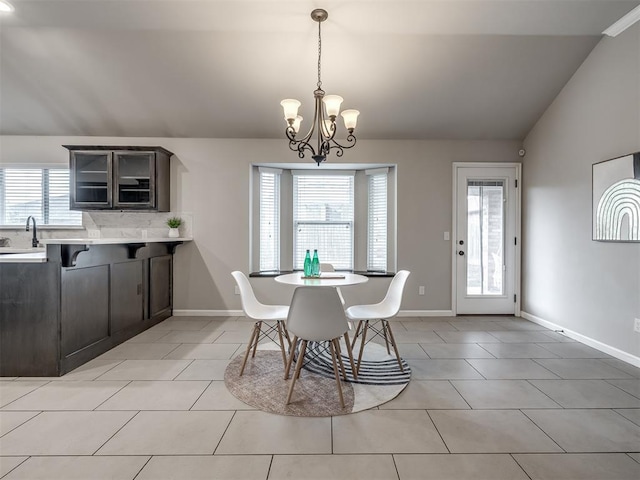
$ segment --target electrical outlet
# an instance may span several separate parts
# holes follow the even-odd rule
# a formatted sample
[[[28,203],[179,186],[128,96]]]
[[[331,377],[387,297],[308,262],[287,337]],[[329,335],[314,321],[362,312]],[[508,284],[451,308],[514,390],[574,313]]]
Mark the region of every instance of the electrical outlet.
[[[147,238],[148,234],[147,230],[146,229],[142,229],[141,232],[141,237],[143,238]]]
[[[88,229],[88,237],[91,238],[100,238],[100,230],[96,229]]]
[[[235,287],[234,291],[235,295],[240,295],[240,290],[238,286],[236,284]]]
[[[423,286],[419,286],[419,295],[424,295],[425,293],[425,287]]]
[[[444,239],[445,241],[449,241],[450,239],[450,232],[446,231],[444,233]]]
[[[634,325],[634,331],[640,333],[640,318],[635,318]]]

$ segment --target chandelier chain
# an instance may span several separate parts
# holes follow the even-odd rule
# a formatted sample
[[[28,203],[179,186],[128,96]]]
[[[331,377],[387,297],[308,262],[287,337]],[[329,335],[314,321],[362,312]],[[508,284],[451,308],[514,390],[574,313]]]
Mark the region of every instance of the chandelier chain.
[[[322,84],[321,77],[321,26],[321,22],[318,22],[318,77],[317,88],[320,89]]]

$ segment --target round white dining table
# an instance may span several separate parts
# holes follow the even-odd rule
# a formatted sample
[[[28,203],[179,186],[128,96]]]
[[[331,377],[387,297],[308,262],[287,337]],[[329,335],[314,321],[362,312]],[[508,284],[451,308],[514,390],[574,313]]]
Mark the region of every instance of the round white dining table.
[[[325,286],[340,287],[365,283],[369,280],[367,276],[357,274],[338,272],[325,272],[321,273],[320,277],[308,278],[303,278],[303,272],[295,272],[293,273],[280,275],[275,277],[275,281],[279,283],[295,286]]]

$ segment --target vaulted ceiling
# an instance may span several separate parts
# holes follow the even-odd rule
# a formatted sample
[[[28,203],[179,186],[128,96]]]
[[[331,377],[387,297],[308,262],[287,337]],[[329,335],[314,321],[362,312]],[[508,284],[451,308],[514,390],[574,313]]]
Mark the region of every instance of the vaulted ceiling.
[[[313,8],[326,8],[330,18],[322,24],[322,78],[324,90],[344,96],[343,108],[356,108],[361,111],[357,132],[359,138],[402,139],[522,139],[602,37],[601,32],[640,3],[621,0],[379,0],[375,1],[165,0],[11,0],[16,12],[0,16],[0,135],[61,135],[244,138],[283,138],[285,124],[279,103],[282,98],[296,98],[302,102],[301,114],[310,119],[317,72],[317,24],[308,16]]]

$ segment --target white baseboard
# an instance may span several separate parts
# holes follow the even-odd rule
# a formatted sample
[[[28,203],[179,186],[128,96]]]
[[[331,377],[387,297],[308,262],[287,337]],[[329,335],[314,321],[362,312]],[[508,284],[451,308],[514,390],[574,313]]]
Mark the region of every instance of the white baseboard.
[[[239,316],[243,316],[244,314],[242,310],[205,310],[177,309],[173,309],[173,316],[181,317],[184,316],[207,316],[222,317]]]
[[[173,316],[179,317],[186,316],[212,316],[216,317],[243,316],[244,314],[242,310],[202,310],[180,309],[173,309]],[[437,316],[449,317],[453,316],[452,311],[450,310],[401,310],[397,316],[400,317],[439,317]]]
[[[640,367],[640,357],[638,357],[596,340],[553,323],[521,310],[521,317],[526,319],[532,322],[553,330],[561,330],[563,334],[571,338],[623,361],[631,364],[637,367]]]
[[[398,313],[397,317],[450,317],[454,316],[451,310],[402,310]]]

